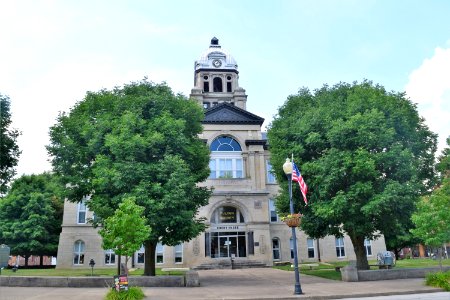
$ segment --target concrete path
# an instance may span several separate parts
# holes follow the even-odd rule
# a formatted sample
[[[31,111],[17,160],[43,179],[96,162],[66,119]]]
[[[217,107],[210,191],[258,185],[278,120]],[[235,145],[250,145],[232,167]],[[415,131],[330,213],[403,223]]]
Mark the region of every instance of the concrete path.
[[[294,273],[270,268],[261,269],[215,270],[199,271],[201,287],[189,288],[144,288],[146,299],[155,300],[170,300],[174,299],[203,300],[271,299],[336,299],[354,297],[393,295],[438,292],[442,292],[442,290],[425,286],[423,279],[411,279],[365,282],[341,282],[311,276],[301,275],[300,280],[304,294],[299,296],[293,295],[294,287]],[[0,287],[0,300],[81,300],[102,299],[107,292],[105,288],[33,288],[11,287]],[[448,298],[450,300],[450,292]]]

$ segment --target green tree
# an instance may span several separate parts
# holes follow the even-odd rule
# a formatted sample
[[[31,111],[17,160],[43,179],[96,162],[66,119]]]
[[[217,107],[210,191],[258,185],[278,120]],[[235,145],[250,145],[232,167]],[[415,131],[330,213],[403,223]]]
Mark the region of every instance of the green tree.
[[[113,215],[104,220],[103,225],[99,232],[103,239],[103,243],[102,245],[104,249],[114,249],[115,253],[126,257],[125,266],[127,265],[128,259],[135,251],[139,250],[143,243],[149,236],[151,231],[150,227],[146,224],[147,220],[143,215],[144,211],[143,207],[136,205],[135,199],[130,197],[131,198],[125,198]],[[118,274],[120,274],[120,265],[118,265]]]
[[[8,96],[0,95],[0,195],[6,193],[8,184],[16,173],[14,167],[17,165],[19,156],[21,152],[17,144],[17,139],[20,134],[18,130],[9,128],[11,123],[10,100]]]
[[[8,244],[11,248],[11,254],[24,256],[27,265],[29,255],[37,255],[41,256],[41,266],[42,264],[42,255],[56,256],[59,238],[61,230],[63,207],[63,201],[61,197],[62,188],[55,176],[47,173],[36,175],[24,175],[14,181],[8,193],[0,203],[0,243]]]
[[[442,267],[442,245],[450,241],[450,216],[449,212],[450,204],[450,166],[449,162],[450,156],[450,138],[448,138],[447,143],[448,147],[444,149],[442,154],[439,158],[439,162],[437,166],[442,175],[442,180],[439,186],[434,189],[431,195],[425,196],[421,198],[417,205],[417,210],[412,216],[412,220],[416,227],[410,231],[417,237],[423,240],[426,245],[438,248],[439,250],[439,259],[441,269]]]
[[[434,177],[433,165],[436,148],[436,135],[430,131],[419,116],[415,106],[403,93],[388,92],[381,86],[366,81],[352,84],[340,83],[332,87],[326,85],[312,93],[307,89],[301,89],[298,94],[289,97],[270,126],[268,136],[271,148],[271,161],[275,167],[276,175],[283,188],[277,203],[279,211],[288,212],[287,183],[281,167],[285,159],[293,154],[309,187],[309,204],[304,208],[298,189],[294,190],[295,208],[304,214],[302,228],[310,236],[318,238],[328,235],[340,236],[345,233],[350,237],[356,256],[358,269],[369,269],[363,240],[376,238],[381,234],[397,231],[407,225],[414,208],[414,203],[420,194],[433,185]]]
[[[172,246],[193,238],[205,229],[204,220],[196,217],[199,208],[207,204],[210,194],[208,189],[196,185],[209,177],[209,150],[206,145],[197,135],[202,132],[201,121],[204,117],[202,108],[195,102],[187,99],[181,95],[174,95],[168,86],[155,84],[143,80],[137,83],[132,83],[110,91],[88,92],[84,99],[72,108],[69,114],[64,113],[59,116],[57,124],[50,129],[51,144],[48,149],[53,158],[52,162],[55,171],[60,174],[65,182],[70,184],[65,193],[70,201],[80,201],[84,195],[92,195],[87,206],[99,216],[98,223],[112,215],[123,199],[130,196],[135,197],[137,204],[145,208],[144,214],[151,229],[150,237],[144,242],[145,250],[145,275],[155,275],[155,250],[158,242]]]
[[[411,233],[411,229],[415,228],[413,221],[407,222],[406,219],[404,224],[399,223],[397,227],[393,230],[385,231],[384,236],[386,244],[386,248],[391,251],[394,252],[396,259],[400,259],[400,253],[403,248],[410,247],[417,244],[422,243],[422,240]]]

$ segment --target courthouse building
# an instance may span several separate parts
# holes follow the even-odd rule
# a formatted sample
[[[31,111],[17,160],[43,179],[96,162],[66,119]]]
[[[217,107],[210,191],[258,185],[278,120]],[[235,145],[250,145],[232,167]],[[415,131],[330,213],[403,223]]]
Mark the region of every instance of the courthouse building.
[[[238,64],[232,56],[221,48],[218,39],[213,38],[209,47],[195,63],[194,82],[190,97],[205,109],[205,117],[201,137],[210,148],[210,177],[200,185],[214,188],[208,204],[200,209],[199,216],[207,219],[208,227],[206,231],[190,241],[173,247],[158,244],[156,251],[156,259],[157,267],[173,267],[212,268],[229,266],[232,257],[237,264],[247,266],[270,266],[277,262],[286,262],[293,261],[293,246],[290,228],[278,218],[275,207],[275,199],[279,188],[274,177],[271,173],[270,152],[266,135],[261,129],[264,119],[246,110],[247,96],[245,91],[239,84]],[[114,266],[117,261],[116,256],[112,250],[101,249],[101,238],[93,227],[86,221],[94,215],[87,209],[85,202],[73,203],[66,201],[57,259],[57,267],[89,267],[89,259],[94,258],[97,267]],[[352,244],[347,235],[340,239],[331,235],[319,240],[308,237],[304,232],[297,230],[297,243],[299,262],[354,260],[355,256]],[[380,236],[379,240],[365,240],[366,252],[370,259],[375,259],[378,252],[386,250],[384,238]],[[143,267],[144,255],[143,248],[132,257],[132,266]]]

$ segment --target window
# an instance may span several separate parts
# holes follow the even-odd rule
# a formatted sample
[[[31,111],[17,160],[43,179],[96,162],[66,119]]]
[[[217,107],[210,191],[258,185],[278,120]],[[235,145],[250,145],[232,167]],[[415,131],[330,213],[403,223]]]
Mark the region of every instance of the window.
[[[210,102],[203,102],[203,108],[206,109],[210,108]]]
[[[76,265],[83,265],[84,263],[84,258],[85,244],[83,241],[79,240],[74,243],[74,247],[73,251],[74,253],[73,264]]]
[[[232,83],[231,82],[227,82],[227,92],[232,92]]]
[[[78,202],[77,209],[77,224],[85,224],[86,222],[86,204],[85,200],[80,201],[82,202]]]
[[[243,178],[243,165],[242,152],[241,148],[239,144],[236,140],[231,137],[227,136],[222,136],[217,138],[212,142],[210,147],[211,153],[211,157],[209,166],[211,171],[209,178],[213,179],[220,178]]]
[[[161,244],[163,243],[158,243],[156,249],[156,263],[159,264],[165,263],[164,262],[164,245]]]
[[[336,248],[336,254],[338,258],[341,257],[345,257],[345,254],[344,239],[341,237],[337,238],[336,238],[335,242]]]
[[[307,244],[308,258],[314,258],[315,256],[315,250],[314,243],[314,239],[308,238],[307,239]]]
[[[294,259],[294,245],[293,240],[294,239],[290,238],[290,253],[291,259]]]
[[[213,92],[222,92],[223,90],[222,83],[222,79],[218,77],[215,77],[213,80]]]
[[[142,246],[141,247],[137,252],[136,263],[143,263],[141,264],[145,263],[145,248],[146,247]]]
[[[231,206],[224,206],[217,208],[213,213],[211,219],[211,223],[217,224],[220,223],[244,223],[245,221],[243,216],[239,209],[236,208]]]
[[[209,82],[208,81],[204,81],[203,92],[209,92]]]
[[[372,255],[372,251],[371,240],[369,240],[365,239],[364,241],[364,245],[366,250],[366,254],[367,256],[371,256]]]
[[[279,260],[281,259],[280,254],[280,242],[278,238],[273,238],[272,241],[273,256],[273,260]]]
[[[279,217],[276,211],[275,202],[273,199],[269,199],[269,206],[270,218],[270,222],[277,222],[279,221]]]
[[[267,178],[267,183],[276,183],[276,179],[274,175],[273,175],[271,171],[272,171],[272,167],[269,161],[266,161]]]
[[[175,263],[182,263],[183,261],[183,244],[179,244],[174,247],[175,255]]]
[[[111,249],[109,249],[105,251],[105,265],[114,265],[115,263],[115,254],[113,250]]]

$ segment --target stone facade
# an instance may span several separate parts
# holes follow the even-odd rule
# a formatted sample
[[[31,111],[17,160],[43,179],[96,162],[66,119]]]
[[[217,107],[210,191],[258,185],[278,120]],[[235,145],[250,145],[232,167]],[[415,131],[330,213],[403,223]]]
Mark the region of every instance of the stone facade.
[[[196,238],[177,247],[168,247],[161,245],[157,248],[157,267],[202,267],[207,268],[218,267],[231,261],[245,265],[263,265],[270,266],[277,262],[291,262],[291,229],[280,221],[274,210],[274,201],[279,188],[270,172],[270,154],[265,134],[261,130],[263,119],[246,110],[247,96],[244,89],[239,86],[238,66],[234,58],[221,48],[215,37],[206,52],[195,63],[194,87],[189,96],[205,108],[204,130],[200,137],[211,147],[211,177],[200,185],[215,188],[208,204],[200,209],[199,216],[207,219],[208,229]],[[59,246],[57,267],[89,267],[89,261],[92,257],[96,262],[96,267],[114,266],[117,262],[111,253],[106,253],[101,247],[101,240],[96,230],[82,222],[93,215],[83,205],[65,202],[63,225]],[[340,249],[336,247],[336,238],[331,236],[318,240],[309,239],[303,232],[297,230],[299,262],[354,260],[355,256],[350,239],[346,235],[342,240]],[[382,237],[368,244],[369,259],[376,259],[376,253],[386,250],[384,238]],[[131,264],[136,267],[142,267],[142,253],[136,253]]]

